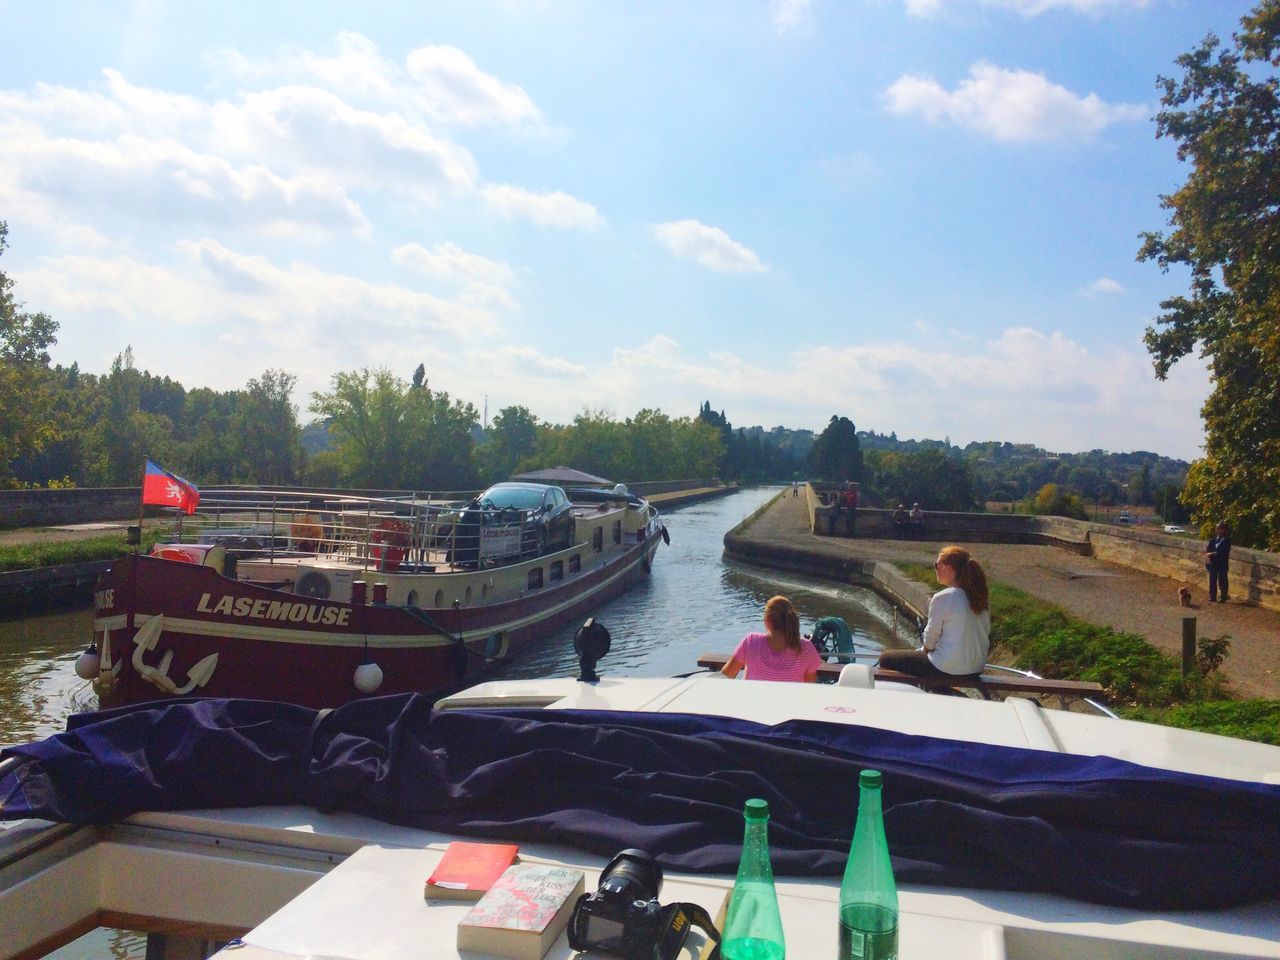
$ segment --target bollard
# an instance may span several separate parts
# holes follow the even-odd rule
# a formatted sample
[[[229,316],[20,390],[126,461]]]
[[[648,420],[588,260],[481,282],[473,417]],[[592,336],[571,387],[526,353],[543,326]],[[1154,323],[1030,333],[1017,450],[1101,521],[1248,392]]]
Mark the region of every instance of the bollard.
[[[1196,641],[1196,625],[1197,621],[1195,617],[1182,617],[1182,672],[1183,676],[1191,675],[1195,667]]]

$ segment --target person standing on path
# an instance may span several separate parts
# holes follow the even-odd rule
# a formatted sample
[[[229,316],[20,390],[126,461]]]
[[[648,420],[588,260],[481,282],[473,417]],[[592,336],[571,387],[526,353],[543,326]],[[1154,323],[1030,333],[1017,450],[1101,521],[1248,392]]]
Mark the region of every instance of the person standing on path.
[[[1206,567],[1208,572],[1210,601],[1226,603],[1228,599],[1229,581],[1229,563],[1231,543],[1227,531],[1226,522],[1218,522],[1215,534],[1208,542],[1205,549]]]
[[[856,519],[859,496],[857,486],[854,482],[848,481],[842,497],[842,504],[845,514],[846,532],[849,537],[856,537]]]
[[[941,549],[934,564],[937,580],[944,587],[930,599],[922,647],[917,650],[886,650],[879,657],[879,666],[918,676],[966,676],[981,673],[989,653],[990,633],[989,592],[985,572],[965,548],[952,545]]]

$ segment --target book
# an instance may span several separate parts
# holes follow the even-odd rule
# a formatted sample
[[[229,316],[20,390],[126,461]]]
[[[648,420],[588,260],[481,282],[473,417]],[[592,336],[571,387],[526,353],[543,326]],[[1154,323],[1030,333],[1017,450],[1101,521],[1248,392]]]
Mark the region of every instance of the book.
[[[518,845],[452,841],[425,884],[424,896],[428,898],[475,900],[480,898],[516,859]]]
[[[541,960],[566,926],[577,898],[584,890],[584,874],[581,870],[538,864],[517,864],[508,868],[458,923],[457,946],[459,950],[467,950],[520,960]]]

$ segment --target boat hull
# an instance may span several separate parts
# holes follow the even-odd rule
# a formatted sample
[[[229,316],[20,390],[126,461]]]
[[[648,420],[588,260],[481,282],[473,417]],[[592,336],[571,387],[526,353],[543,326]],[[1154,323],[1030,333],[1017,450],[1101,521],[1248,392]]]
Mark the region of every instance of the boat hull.
[[[101,706],[109,707],[179,696],[239,697],[283,701],[313,707],[336,706],[362,696],[407,692],[444,693],[464,685],[646,578],[663,531],[657,525],[597,566],[499,602],[432,608],[344,602],[315,598],[227,577],[213,567],[144,555],[128,556],[100,578],[95,597],[94,636],[102,661],[94,685]],[[355,685],[356,668],[371,663],[381,671],[381,682],[362,693]]]

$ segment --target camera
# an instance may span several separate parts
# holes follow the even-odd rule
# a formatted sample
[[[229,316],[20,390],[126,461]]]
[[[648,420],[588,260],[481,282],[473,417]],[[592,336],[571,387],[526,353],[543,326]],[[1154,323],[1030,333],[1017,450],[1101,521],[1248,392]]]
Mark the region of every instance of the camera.
[[[639,849],[630,848],[617,853],[602,872],[596,892],[582,894],[575,904],[568,927],[568,942],[574,950],[583,951],[592,949],[613,953],[628,960],[675,960],[693,925],[703,926],[717,942],[719,937],[706,911],[694,904],[661,905],[658,900],[663,878],[661,869],[652,856]]]

